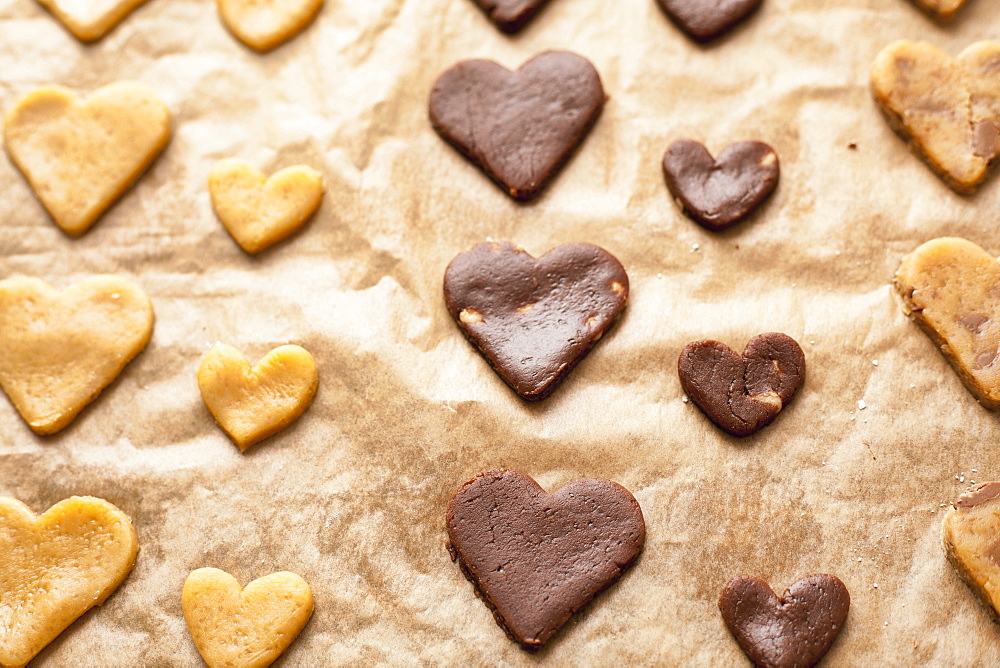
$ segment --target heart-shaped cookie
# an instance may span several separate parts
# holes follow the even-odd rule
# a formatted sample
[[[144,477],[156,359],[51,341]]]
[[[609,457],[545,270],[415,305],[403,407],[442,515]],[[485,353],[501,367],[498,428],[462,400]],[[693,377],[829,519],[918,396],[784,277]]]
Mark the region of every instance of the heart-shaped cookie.
[[[891,125],[951,188],[962,194],[972,194],[988,174],[988,169],[1000,150],[1000,42],[978,42],[968,47],[955,59],[929,43],[900,40],[884,48],[874,60],[870,74],[873,95]]]
[[[689,343],[683,350],[678,360],[678,372],[684,392],[718,427],[735,436],[748,436],[771,422],[786,404],[791,401],[805,377],[805,357],[800,347],[792,338],[780,333],[769,333],[759,335],[750,340],[741,356],[724,344],[711,339]]]
[[[74,621],[92,607],[102,604],[125,579],[133,567],[138,551],[137,535],[128,516],[107,501],[91,497],[74,497],[61,501],[39,516],[16,499],[0,497],[0,666],[23,666]]]
[[[716,39],[750,16],[761,4],[763,0],[657,0],[661,8],[672,21],[693,40],[702,43]]]
[[[942,539],[947,557],[959,574],[984,604],[994,621],[1000,621],[1000,482],[979,483],[963,493],[947,512],[942,525]]]
[[[624,269],[617,259],[599,247],[583,243],[565,244],[554,249],[537,260],[509,242],[486,242],[458,255],[448,266],[444,279],[444,294],[448,310],[465,335],[506,383],[525,400],[534,401],[547,397],[610,327],[627,303],[629,283]]]
[[[224,571],[213,568],[201,568],[192,572],[185,581],[182,594],[182,610],[192,638],[201,656],[210,668],[264,668],[276,660],[295,639],[308,621],[313,611],[313,598],[308,584],[299,576],[290,572],[273,573],[255,580],[242,589],[236,579]]]
[[[588,132],[600,114],[605,98],[599,75],[590,62],[581,56],[569,52],[549,51],[536,56],[513,72],[489,60],[463,60],[446,71],[437,79],[430,94],[429,115],[434,128],[441,136],[481,169],[514,199],[525,201],[534,198],[563,165]]]
[[[779,600],[766,582],[752,576],[738,576],[727,585],[720,596],[718,604],[725,623],[741,648],[756,666],[771,668],[808,668],[818,662],[826,653],[844,626],[850,606],[850,595],[845,585],[835,575],[815,574],[796,581]]]
[[[271,350],[252,368],[242,353],[233,347],[221,344],[214,347],[203,359],[198,370],[197,379],[204,402],[219,425],[242,451],[281,430],[300,417],[312,402],[318,386],[318,374],[314,359],[309,352],[297,345],[284,345]]]
[[[49,10],[79,41],[92,42],[100,39],[114,28],[129,14],[138,7],[146,2],[146,0],[87,0],[83,2],[79,0],[38,0],[39,4]]]
[[[550,639],[569,618],[601,591],[617,580],[634,562],[644,546],[645,528],[642,512],[634,497],[623,487],[606,479],[580,479],[548,495],[530,476],[510,470],[492,470],[479,474],[462,486],[449,502],[446,521],[452,556],[510,637],[527,649],[537,649]]]
[[[486,14],[493,23],[504,32],[511,34],[519,32],[550,0],[473,0]]]
[[[224,159],[215,164],[209,176],[209,190],[216,214],[236,242],[248,253],[256,253],[280,241],[298,230],[313,214],[320,204],[324,191],[322,175],[314,169],[302,165],[286,168],[267,178],[259,170],[238,159]]]
[[[913,0],[914,4],[923,10],[934,19],[942,23],[950,21],[958,11],[966,4],[967,0]]]
[[[961,238],[938,238],[925,243],[903,258],[895,277],[895,287],[902,298],[904,311],[931,339],[951,364],[967,388],[984,407],[1000,409],[1000,301],[997,296],[1000,285],[1000,262],[974,243]]]
[[[721,231],[749,216],[773,191],[778,183],[780,171],[777,155],[769,145],[755,141],[744,141],[728,145],[715,160],[703,145],[693,140],[682,139],[672,143],[664,155],[662,167],[668,189],[685,214],[710,231]]]
[[[171,136],[170,112],[152,90],[142,84],[131,82],[118,82],[101,88],[85,99],[62,87],[46,87],[22,97],[6,115],[4,134],[7,151],[53,219],[68,234],[76,236],[87,230],[99,216],[119,198],[166,146]]]
[[[99,276],[82,281],[61,292],[37,278],[15,277],[0,281],[0,385],[31,429],[39,434],[52,434],[67,426],[85,406],[116,378],[128,362],[145,348],[152,334],[153,312],[149,299],[142,290],[129,281],[116,276]]]
[[[234,36],[246,45],[258,51],[263,52],[274,49],[302,32],[314,19],[323,5],[323,0],[217,0],[218,10],[224,23]]]

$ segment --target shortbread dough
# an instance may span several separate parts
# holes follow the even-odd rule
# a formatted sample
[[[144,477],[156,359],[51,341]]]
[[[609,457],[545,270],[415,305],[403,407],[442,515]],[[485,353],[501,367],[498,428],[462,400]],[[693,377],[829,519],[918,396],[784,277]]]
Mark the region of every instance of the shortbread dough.
[[[258,51],[264,52],[275,48],[296,36],[312,22],[323,5],[323,0],[217,0],[220,16],[227,27],[241,42]]]

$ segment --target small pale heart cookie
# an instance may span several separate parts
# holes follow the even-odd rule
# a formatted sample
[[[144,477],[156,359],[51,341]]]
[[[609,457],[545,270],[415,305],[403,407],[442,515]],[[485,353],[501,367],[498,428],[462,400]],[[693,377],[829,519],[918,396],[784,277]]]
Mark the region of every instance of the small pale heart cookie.
[[[39,516],[16,499],[0,497],[0,649],[0,666],[23,666],[74,621],[92,607],[102,604],[124,580],[133,568],[138,551],[138,538],[129,517],[107,501],[91,497],[74,497],[61,501]]]
[[[284,169],[267,178],[261,172],[245,162],[235,159],[225,159],[216,163],[209,176],[209,189],[216,214],[236,242],[248,253],[258,253],[295,232],[309,219],[319,206],[324,193],[323,175],[310,167],[301,165]]]
[[[960,496],[945,515],[942,526],[942,539],[947,557],[962,578],[985,605],[994,621],[1000,621],[1000,499],[1000,482],[993,481],[975,485]]]
[[[258,51],[263,52],[274,49],[302,32],[314,19],[323,5],[323,0],[217,0],[218,9],[223,21],[232,34],[246,45]]]
[[[4,133],[7,152],[28,181],[38,198],[59,226],[70,235],[80,235],[131,186],[166,146],[171,136],[171,117],[168,109],[151,89],[136,82],[117,82],[104,87],[83,99],[71,90],[57,86],[45,87],[22,97],[6,115]]]
[[[870,75],[873,94],[891,125],[953,190],[962,194],[972,194],[987,176],[991,164],[1000,150],[1000,42],[983,41],[970,45],[954,60],[945,52],[928,43],[900,40],[889,45],[879,53],[872,65]]]
[[[48,10],[79,40],[85,42],[98,41],[115,27],[129,14],[148,0],[36,0]]]
[[[128,362],[144,349],[150,339],[153,326],[153,310],[147,295],[130,281],[114,276],[100,276],[86,279],[61,292],[37,278],[15,277],[0,281],[0,384],[24,420],[37,434],[52,434],[67,426],[87,404],[118,376]]]
[[[308,351],[296,345],[284,345],[273,349],[252,367],[240,351],[230,346],[221,344],[214,347],[203,359],[196,376],[205,404],[219,425],[243,452],[254,444],[276,433],[300,417],[311,403],[318,386],[318,374],[314,359]]]
[[[242,589],[236,579],[224,571],[213,568],[201,568],[192,572],[185,581],[182,594],[182,608],[190,633],[199,652],[209,667],[251,668],[268,666],[280,656],[302,630],[313,612],[313,598],[308,584],[299,576],[290,572],[273,573],[255,580]]]
[[[961,238],[938,238],[925,243],[903,258],[895,277],[895,287],[902,298],[904,311],[932,340],[951,364],[966,387],[984,407],[1000,410],[1000,300],[997,295],[1000,288],[1000,262],[974,243]]]

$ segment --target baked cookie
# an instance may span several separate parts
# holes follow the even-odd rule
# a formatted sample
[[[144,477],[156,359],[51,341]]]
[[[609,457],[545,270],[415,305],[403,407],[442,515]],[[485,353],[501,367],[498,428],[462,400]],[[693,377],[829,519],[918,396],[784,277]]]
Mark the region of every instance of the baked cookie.
[[[323,5],[323,0],[217,0],[218,10],[224,23],[234,36],[246,45],[260,52],[264,52],[274,49],[302,32],[314,19]]]
[[[255,580],[242,589],[236,579],[224,571],[213,568],[201,568],[192,572],[185,581],[182,594],[182,610],[190,633],[199,652],[209,668],[264,668],[276,660],[295,639],[308,621],[313,611],[313,598],[308,584],[299,576],[290,572],[273,573]]]
[[[300,417],[312,402],[318,386],[318,375],[314,359],[309,352],[297,345],[284,345],[273,349],[252,367],[240,351],[230,346],[220,344],[214,347],[202,360],[197,375],[198,384],[205,404],[219,425],[242,451],[281,430]]]
[[[953,19],[954,15],[966,4],[967,0],[912,0],[918,7],[924,11],[934,19],[940,22],[945,23]]]
[[[972,194],[987,176],[989,168],[1000,149],[1000,49],[1000,42],[978,42],[968,47],[954,61],[948,54],[929,43],[900,40],[884,48],[872,64],[870,75],[873,95],[891,125],[953,190],[962,194]]]
[[[702,43],[708,42],[720,37],[748,17],[762,4],[762,0],[657,0],[658,4],[672,21],[694,41]]]
[[[466,482],[450,500],[447,512],[449,550],[507,635],[527,649],[537,649],[547,642],[573,614],[621,576],[635,561],[644,546],[645,526],[640,506],[626,489],[606,479],[586,479],[573,482],[549,495],[526,474],[507,470],[489,470]]]
[[[460,62],[443,73],[434,84],[429,99],[429,116],[435,131],[493,179],[511,198],[522,201],[533,199],[561,168],[592,127],[603,107],[605,97],[599,74],[587,59],[570,52],[548,51],[534,57],[513,72],[490,60],[469,60]]]
[[[550,0],[473,0],[486,14],[493,23],[501,30],[506,33],[511,34],[519,32]]]
[[[309,219],[320,205],[324,191],[322,175],[311,167],[300,165],[284,169],[267,178],[258,170],[243,161],[235,159],[225,159],[216,163],[209,176],[209,190],[215,212],[234,240],[248,253],[257,253],[294,233]]]
[[[98,276],[80,282],[61,292],[36,278],[15,277],[0,281],[0,385],[27,424],[38,434],[52,434],[67,426],[85,406],[116,378],[129,361],[144,349],[151,336],[153,325],[153,310],[146,293],[129,281],[115,276]]]
[[[49,11],[78,39],[83,42],[91,42],[99,40],[114,28],[131,12],[147,1],[145,0],[67,0],[38,0],[39,4]]]
[[[997,292],[1000,287],[1000,262],[974,243],[961,238],[938,238],[925,243],[903,258],[895,276],[895,287],[901,296],[904,311],[932,340],[958,374],[965,386],[983,406],[992,409],[1000,409],[1000,303],[997,299]]]
[[[942,525],[942,539],[947,557],[958,573],[986,607],[994,621],[1000,621],[1000,482],[979,483],[962,494],[946,513]]]
[[[627,303],[629,284],[625,270],[615,257],[597,246],[581,243],[561,245],[537,259],[509,242],[485,242],[455,257],[444,274],[444,294],[447,308],[463,333],[506,383],[523,399],[535,402],[548,396],[612,325]]]
[[[171,136],[170,112],[153,91],[144,85],[132,82],[117,82],[101,88],[84,99],[69,89],[56,86],[42,88],[21,98],[6,115],[4,133],[7,152],[28,181],[38,198],[59,226],[68,234],[76,236],[86,231],[103,212],[112,205],[145,170],[166,146]]]
[[[749,576],[739,576],[730,581],[721,594],[718,603],[725,623],[741,648],[755,665],[764,668],[807,668],[816,664],[826,653],[844,627],[850,606],[850,595],[845,585],[837,577],[826,574],[815,574],[802,579],[791,585],[780,599],[765,581]]]
[[[0,630],[0,666],[23,666],[73,622],[91,608],[102,604],[126,578],[132,569],[138,552],[137,535],[128,516],[107,501],[91,497],[74,497],[61,501],[39,516],[16,499],[0,497]]]

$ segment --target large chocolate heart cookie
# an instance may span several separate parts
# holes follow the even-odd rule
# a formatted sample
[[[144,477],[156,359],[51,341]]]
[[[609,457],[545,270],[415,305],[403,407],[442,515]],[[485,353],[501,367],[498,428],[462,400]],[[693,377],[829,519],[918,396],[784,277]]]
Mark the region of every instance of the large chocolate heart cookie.
[[[727,146],[715,160],[703,145],[693,140],[683,139],[671,143],[663,159],[663,169],[668,189],[686,214],[695,221],[711,231],[720,231],[746,218],[773,192],[778,182],[780,170],[777,154],[769,145],[756,141],[743,141]]]
[[[519,32],[550,0],[473,0],[486,14],[495,25],[504,32],[511,34]]]
[[[444,279],[444,292],[447,308],[465,335],[507,384],[525,400],[534,401],[546,398],[610,327],[627,303],[629,283],[624,269],[617,259],[599,247],[583,243],[565,244],[536,259],[510,242],[487,242],[479,244],[454,258],[447,268]]]
[[[1000,150],[1000,42],[978,42],[968,47],[954,61],[947,53],[928,43],[900,40],[889,45],[879,53],[872,65],[870,75],[873,94],[891,125],[951,188],[962,194],[972,194],[988,174],[989,167]]]
[[[1000,620],[1000,482],[993,481],[979,484],[963,493],[945,515],[942,527],[942,540],[949,560],[962,578],[985,605],[994,621]]]
[[[615,581],[633,564],[644,546],[645,528],[642,512],[634,497],[624,488],[610,480],[588,479],[573,482],[548,495],[530,476],[510,470],[492,470],[480,474],[464,484],[449,502],[447,514],[449,550],[508,635],[528,650],[543,646],[578,609]]]
[[[761,5],[762,0],[657,0],[662,9],[675,24],[695,41],[704,43],[716,39],[744,20]]]
[[[482,170],[513,198],[523,201],[533,199],[562,166],[585,136],[601,112],[605,98],[599,75],[591,63],[581,56],[569,52],[549,51],[535,56],[513,73],[491,60],[464,60],[446,71],[437,79],[430,94],[429,116],[435,130]]]
[[[844,584],[835,575],[817,574],[802,579],[792,585],[779,600],[767,583],[755,577],[739,576],[733,579],[722,592],[718,604],[724,620],[739,645],[756,666],[779,668],[806,668],[815,664],[824,656],[843,628],[850,607],[850,596]]]
[[[724,344],[711,339],[689,343],[679,356],[678,371],[682,387],[691,400],[720,428],[736,436],[747,436],[770,423],[785,405],[790,402],[805,377],[805,357],[800,347],[792,338],[780,333],[768,333],[759,335],[750,340],[741,356]]]

